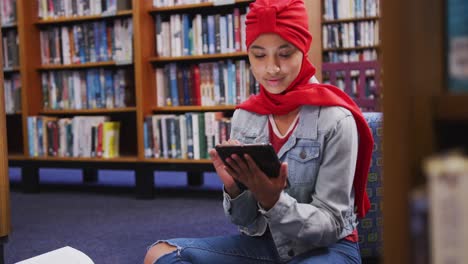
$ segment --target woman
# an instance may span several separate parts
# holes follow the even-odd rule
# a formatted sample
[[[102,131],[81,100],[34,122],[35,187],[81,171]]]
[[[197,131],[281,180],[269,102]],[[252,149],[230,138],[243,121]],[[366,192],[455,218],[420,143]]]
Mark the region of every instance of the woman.
[[[241,157],[234,155],[228,160],[228,167],[221,160],[215,150],[210,150],[210,155],[217,173],[224,184],[224,210],[231,221],[239,227],[240,235],[192,239],[174,239],[156,242],[149,250],[145,259],[145,264],[154,263],[361,263],[356,229],[357,217],[363,217],[370,206],[365,189],[373,142],[370,131],[359,109],[347,95],[334,86],[312,83],[315,70],[307,57],[312,38],[308,30],[307,13],[302,0],[258,0],[251,4],[246,23],[246,42],[252,73],[261,86],[260,95],[253,96],[237,107],[232,119],[231,139],[226,144],[271,143],[282,162],[279,178],[270,178],[261,171],[249,156]]]

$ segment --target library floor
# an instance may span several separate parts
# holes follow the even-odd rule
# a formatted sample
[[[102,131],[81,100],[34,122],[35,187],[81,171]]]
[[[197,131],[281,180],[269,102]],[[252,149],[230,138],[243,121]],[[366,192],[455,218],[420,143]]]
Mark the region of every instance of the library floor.
[[[236,232],[236,228],[227,222],[222,209],[221,184],[216,175],[209,173],[205,175],[205,184],[200,187],[187,187],[185,174],[174,172],[158,173],[155,179],[157,186],[155,200],[136,200],[134,194],[134,178],[131,172],[117,171],[100,171],[98,183],[82,184],[80,170],[59,170],[45,169],[40,171],[41,192],[36,194],[23,194],[19,187],[20,171],[12,167],[10,171],[11,193],[11,214],[12,230],[8,241],[5,245],[5,264],[11,264],[65,246],[71,246],[85,253],[96,263],[109,263],[118,264],[141,263],[148,246],[156,240],[174,237],[193,237],[217,235]]]

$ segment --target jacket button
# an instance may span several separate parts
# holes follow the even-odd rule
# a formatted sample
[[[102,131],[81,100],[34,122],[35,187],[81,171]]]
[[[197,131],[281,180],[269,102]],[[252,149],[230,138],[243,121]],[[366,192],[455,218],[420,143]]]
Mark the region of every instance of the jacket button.
[[[288,252],[288,256],[293,257],[295,254],[294,250],[292,249],[291,248]]]
[[[307,155],[305,151],[301,151],[300,156],[300,158],[304,159],[308,156]]]

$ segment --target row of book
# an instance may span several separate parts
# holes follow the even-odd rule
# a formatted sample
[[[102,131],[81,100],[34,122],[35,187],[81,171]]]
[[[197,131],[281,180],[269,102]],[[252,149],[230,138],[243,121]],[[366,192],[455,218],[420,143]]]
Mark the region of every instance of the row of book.
[[[6,69],[16,67],[20,66],[19,65],[19,51],[18,34],[16,29],[7,29],[9,30],[4,30],[2,33],[2,42],[3,48],[2,52],[3,56],[3,65],[4,69]]]
[[[204,3],[208,3],[210,2],[216,5],[233,3],[235,1],[231,0],[153,0],[153,6],[156,7],[166,7],[182,5],[197,4]]]
[[[379,21],[363,21],[359,22],[354,22],[334,24],[327,24],[322,27],[322,35],[323,47],[324,49],[335,48],[349,48],[364,47],[375,46],[379,45],[380,40],[379,35]]]
[[[0,0],[0,11],[1,25],[7,25],[16,23],[17,19],[16,8],[16,0]]]
[[[369,69],[364,72],[365,77],[363,85],[360,82],[360,76],[361,74],[359,70],[350,70],[350,81],[346,82],[346,71],[336,71],[336,80],[333,84],[342,90],[346,92],[353,98],[365,98],[372,99],[377,98],[377,93],[375,77],[375,69]],[[329,72],[323,71],[323,82],[327,84],[331,84],[330,81]],[[360,94],[358,87],[364,85],[365,94]]]
[[[21,111],[21,82],[20,75],[17,73],[12,73],[14,74],[4,76],[4,86],[5,110],[7,114],[11,114],[16,113]]]
[[[158,115],[146,116],[144,124],[144,137],[145,157],[184,159],[209,159],[208,151],[216,145],[229,139],[230,129],[230,118],[224,116],[222,112],[207,112],[203,113],[197,112],[189,112],[184,114],[178,115],[169,114],[165,115]]]
[[[156,39],[157,55],[167,57],[225,53],[246,51],[245,42],[245,18],[246,10],[235,7],[231,13],[210,15],[194,14],[173,14],[167,17],[160,14],[155,14]]]
[[[90,15],[111,15],[115,13],[120,10],[127,10],[132,9],[131,0],[38,0],[38,17],[42,19],[51,19],[61,17],[83,16]]]
[[[240,103],[246,99],[252,94],[256,94],[259,89],[258,85],[250,71],[247,60],[238,60],[234,61],[229,59],[224,61],[201,63],[198,65],[179,65],[175,63],[166,64],[164,67],[155,69],[156,72],[157,106],[170,106],[193,105],[205,106],[224,105],[235,105]]]
[[[92,157],[113,158],[119,156],[120,136],[120,122],[110,121],[109,116],[76,116],[72,118],[60,118],[45,116],[31,116],[27,118],[28,139],[29,145],[29,155],[32,157]]]
[[[53,71],[43,72],[41,76],[43,103],[43,109],[85,109],[108,108],[120,108],[134,105],[134,84],[132,71],[121,69],[113,70],[101,68],[95,68],[95,69],[67,71]]]
[[[379,15],[380,4],[378,0],[324,0],[324,11],[323,16],[324,20],[350,19],[357,18],[370,17],[374,17]]]
[[[122,19],[108,20],[89,22],[72,25],[65,25],[58,27],[54,26],[40,31],[41,57],[41,61],[43,65],[52,64],[74,64],[94,62],[102,62],[114,60],[118,63],[131,63],[133,60],[133,23],[131,18],[124,18]]]
[[[377,50],[375,49],[364,49],[366,50],[362,50],[356,51],[357,50],[347,51],[328,51],[323,53],[323,58],[322,58],[324,63],[344,63],[351,62],[370,61],[374,61],[378,59]]]

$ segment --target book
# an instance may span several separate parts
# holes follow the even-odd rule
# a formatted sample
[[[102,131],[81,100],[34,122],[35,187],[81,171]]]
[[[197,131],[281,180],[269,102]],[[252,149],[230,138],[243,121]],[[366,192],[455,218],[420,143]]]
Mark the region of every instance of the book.
[[[110,121],[108,122],[103,122],[103,130],[102,134],[103,138],[103,152],[102,157],[105,158],[112,158],[119,157],[120,155],[119,149],[120,143],[120,122]]]
[[[446,3],[446,29],[447,53],[447,66],[448,90],[452,92],[468,92],[468,16],[466,15],[468,11],[468,2],[463,0],[448,0]]]
[[[34,257],[15,263],[18,264],[57,264],[68,263],[73,264],[71,263],[78,264],[94,264],[91,258],[81,251],[69,246],[64,246],[66,247],[59,248]]]
[[[465,263],[468,258],[468,206],[466,202],[468,199],[468,166],[468,157],[458,153],[449,153],[449,154],[433,156],[427,159],[424,164],[425,173],[428,180],[428,187],[430,210],[429,208],[430,244],[431,264],[456,263]]]

